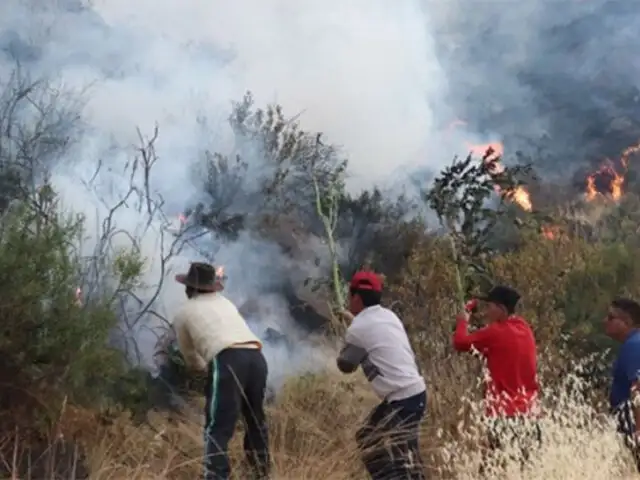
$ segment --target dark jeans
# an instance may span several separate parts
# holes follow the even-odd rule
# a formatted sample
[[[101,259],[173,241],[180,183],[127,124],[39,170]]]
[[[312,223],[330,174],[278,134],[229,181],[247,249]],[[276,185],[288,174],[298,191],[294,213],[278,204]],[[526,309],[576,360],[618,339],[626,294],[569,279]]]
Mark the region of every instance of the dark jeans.
[[[206,418],[204,435],[206,452],[205,465],[205,480],[225,480],[230,478],[230,466],[228,456],[228,444],[233,436],[237,420],[241,414],[245,425],[244,447],[254,478],[261,479],[268,477],[270,469],[270,460],[268,442],[268,434],[264,409],[264,403],[268,370],[266,361],[261,351],[257,349],[241,348],[230,348],[222,351],[210,363],[205,391],[206,401],[205,414]]]
[[[425,412],[426,404],[426,392],[398,401],[389,402],[385,401],[378,405],[368,416],[363,427],[359,429],[356,435],[356,440],[361,453],[361,457],[366,469],[373,480],[410,479],[421,480],[425,478],[419,451],[419,426]]]
[[[535,420],[523,417],[499,417],[489,420],[488,439],[488,449],[484,452],[483,459],[479,472],[481,476],[494,474],[493,470],[505,468],[507,462],[520,462],[521,468],[525,468],[530,460],[532,450],[540,448],[542,441],[542,435],[539,423]]]

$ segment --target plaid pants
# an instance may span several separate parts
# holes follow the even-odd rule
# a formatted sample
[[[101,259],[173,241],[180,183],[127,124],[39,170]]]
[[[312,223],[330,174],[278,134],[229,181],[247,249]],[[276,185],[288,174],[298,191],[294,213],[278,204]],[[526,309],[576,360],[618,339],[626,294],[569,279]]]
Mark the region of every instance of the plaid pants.
[[[640,445],[635,435],[636,426],[631,406],[629,402],[625,402],[624,404],[614,410],[613,413],[616,418],[617,430],[623,437],[624,443],[631,453],[634,459],[637,470],[640,474]]]

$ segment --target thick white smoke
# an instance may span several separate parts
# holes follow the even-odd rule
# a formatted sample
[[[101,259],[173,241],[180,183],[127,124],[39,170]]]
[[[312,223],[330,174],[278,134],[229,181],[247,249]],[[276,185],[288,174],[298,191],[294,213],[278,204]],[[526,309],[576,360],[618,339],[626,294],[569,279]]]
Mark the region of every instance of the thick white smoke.
[[[607,24],[604,13],[598,26],[597,12],[610,2],[549,2],[538,0],[517,3],[464,1],[310,0],[137,0],[58,0],[54,1],[4,0],[0,9],[0,79],[5,81],[19,59],[22,68],[35,77],[48,76],[64,88],[82,92],[84,133],[55,170],[55,180],[68,207],[86,214],[89,226],[98,225],[107,209],[80,181],[90,179],[99,160],[112,172],[98,182],[100,195],[117,198],[122,169],[138,141],[137,126],[149,137],[156,122],[161,130],[156,146],[159,160],[153,171],[152,183],[163,196],[167,215],[174,219],[198,193],[191,168],[204,149],[225,153],[232,142],[226,121],[232,102],[251,89],[259,106],[276,101],[289,116],[298,115],[304,129],[324,132],[332,142],[342,145],[349,160],[349,189],[355,190],[375,184],[402,183],[414,170],[434,170],[449,162],[453,154],[463,154],[470,143],[482,143],[516,138],[525,131],[535,136],[553,132],[559,145],[565,138],[554,130],[554,111],[540,106],[544,85],[583,85],[594,76],[605,47],[633,42],[628,32],[637,15],[627,14],[625,28]],[[209,245],[229,275],[229,295],[239,303],[263,293],[282,271],[273,270],[274,258],[288,262],[274,244],[244,235],[236,243]],[[588,17],[594,36],[590,41],[582,30],[574,35],[584,60],[582,71],[566,45],[555,45],[551,33],[541,39],[540,33],[563,28]],[[199,258],[197,252],[188,250],[174,260],[158,304],[168,317],[182,299],[182,289],[172,281],[172,274]],[[157,220],[142,241],[142,254],[150,260],[145,279],[152,286],[160,274]],[[292,329],[285,309],[275,300],[263,325],[275,322],[280,329]],[[143,216],[132,208],[119,210],[118,226],[132,231],[139,227]],[[144,353],[148,361],[153,338],[142,335]],[[545,74],[537,83],[522,76],[521,71]],[[468,124],[454,129],[447,128],[460,117]],[[566,99],[575,94],[576,88],[558,97]],[[285,360],[281,365],[304,364]],[[572,72],[565,65],[572,59]]]
[[[404,167],[423,164],[426,145],[432,144],[437,127],[432,104],[445,87],[444,78],[435,58],[426,21],[418,1],[392,6],[386,2],[291,2],[174,0],[130,2],[108,0],[85,5],[80,2],[62,1],[46,4],[11,0],[2,6],[2,45],[6,53],[0,71],[5,78],[14,69],[16,56],[31,76],[46,76],[68,89],[82,92],[84,133],[55,170],[54,180],[68,207],[87,216],[88,228],[98,228],[111,206],[129,188],[122,170],[139,143],[137,127],[148,137],[157,122],[160,132],[156,145],[159,161],[153,169],[152,183],[166,201],[165,213],[175,219],[187,203],[198,195],[191,168],[202,150],[227,152],[231,141],[226,121],[233,100],[239,100],[247,89],[254,93],[258,106],[278,101],[290,115],[301,114],[300,120],[307,129],[325,132],[332,141],[343,145],[350,160],[350,188],[368,187]],[[251,320],[259,331],[269,326],[297,337],[283,300],[264,294],[285,272],[287,260],[275,245],[245,234],[236,243],[208,245],[218,263],[226,266],[229,296],[239,304],[256,298],[264,304]],[[281,347],[268,352],[273,377],[280,380],[287,371],[323,366],[315,350],[295,341],[291,351]],[[148,296],[160,279],[160,217],[140,239],[142,255],[148,260],[145,280]],[[173,282],[172,275],[200,256],[189,248],[173,261],[156,308],[169,317],[182,300],[182,288]],[[119,210],[114,219],[120,229],[140,232],[145,216],[132,207]],[[145,328],[135,328],[145,362],[150,362],[155,337]],[[91,178],[100,160],[104,167],[90,189],[84,183]],[[128,239],[121,235],[116,246],[127,246]],[[298,272],[311,271],[312,264],[298,266]],[[208,128],[201,128],[204,117]]]

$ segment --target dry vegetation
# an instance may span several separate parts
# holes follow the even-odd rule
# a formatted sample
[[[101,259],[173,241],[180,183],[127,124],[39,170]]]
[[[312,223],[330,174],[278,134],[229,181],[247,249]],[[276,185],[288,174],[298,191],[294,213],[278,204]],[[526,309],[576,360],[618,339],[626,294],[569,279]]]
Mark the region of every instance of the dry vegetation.
[[[8,107],[0,112],[0,180],[16,189],[0,191],[0,319],[2,323],[0,381],[0,474],[2,478],[191,479],[200,475],[202,447],[200,397],[193,395],[190,412],[178,417],[148,408],[148,375],[128,366],[120,349],[108,348],[114,331],[151,316],[152,302],[122,313],[139,282],[141,267],[139,245],[132,237],[130,248],[114,248],[116,229],[107,217],[93,258],[81,257],[75,248],[86,227],[81,218],[70,217],[50,188],[33,189],[56,156],[63,156],[66,145],[52,140],[70,136],[61,123],[46,123],[51,110],[41,106],[15,120],[10,111],[21,102],[32,106],[31,92],[43,88],[37,98],[48,103],[46,86],[28,84],[15,77],[1,99]],[[263,154],[275,176],[264,179],[259,190],[246,192],[240,187],[247,169],[240,150],[236,161],[205,151],[204,191],[211,201],[195,206],[188,222],[213,235],[216,242],[233,241],[242,229],[283,234],[283,218],[292,219],[303,235],[295,244],[328,238],[330,263],[321,265],[328,280],[317,294],[338,299],[344,293],[338,281],[366,262],[387,276],[387,302],[405,322],[429,386],[429,403],[422,436],[423,457],[431,478],[476,478],[483,437],[478,405],[482,372],[478,359],[454,354],[450,343],[459,295],[457,265],[445,238],[427,232],[401,199],[389,199],[376,190],[354,198],[344,191],[344,163],[337,150],[284,117],[278,107],[256,112],[249,96],[237,105],[230,121],[239,143]],[[523,293],[522,314],[533,323],[539,344],[544,397],[543,448],[534,456],[531,471],[520,473],[507,464],[508,478],[626,478],[632,475],[632,465],[613,432],[603,408],[607,371],[591,355],[604,353],[610,345],[600,334],[600,320],[611,297],[622,294],[640,298],[640,245],[637,239],[638,199],[630,193],[618,203],[608,200],[579,207],[579,215],[556,211],[550,206],[544,217],[509,206],[521,227],[515,229],[512,218],[495,225],[489,236],[494,245],[482,258],[485,278],[515,286]],[[363,479],[353,433],[376,401],[360,373],[345,378],[336,372],[330,357],[325,372],[290,379],[269,408],[275,479]],[[141,141],[137,166],[146,180],[128,193],[141,205],[136,213],[161,216],[161,205],[149,199],[148,171],[155,162],[154,138]],[[257,215],[224,212],[238,194],[266,208],[259,222],[250,223]],[[240,434],[231,447],[237,478],[243,478]],[[88,293],[81,306],[76,303],[73,292],[81,281]],[[349,249],[338,265],[336,244]],[[542,227],[551,225],[554,235],[542,235]],[[11,129],[17,121],[32,128]],[[337,341],[326,335],[333,349]],[[163,260],[169,264],[172,248]]]
[[[497,277],[517,286],[524,292],[523,312],[535,326],[541,348],[542,373],[545,389],[544,447],[534,458],[531,470],[521,474],[513,464],[507,478],[569,478],[602,479],[632,478],[632,464],[617,439],[601,405],[605,393],[585,382],[577,367],[564,365],[568,357],[562,353],[557,330],[564,320],[548,299],[563,291],[569,270],[584,268],[593,255],[592,249],[579,239],[554,241],[532,238],[522,250],[491,262]],[[479,460],[482,425],[477,410],[479,364],[477,359],[455,355],[449,345],[452,324],[450,305],[454,296],[451,266],[439,250],[438,242],[433,240],[416,251],[403,277],[390,287],[389,297],[406,321],[429,383],[429,412],[423,426],[422,447],[426,465],[433,478],[475,478]],[[329,364],[326,373],[291,379],[270,408],[271,440],[277,479],[322,478],[342,479],[363,478],[353,438],[360,421],[376,401],[360,374],[343,377]],[[171,419],[160,413],[150,413],[148,424],[138,425],[125,413],[106,415],[65,405],[53,425],[50,437],[56,439],[49,448],[57,450],[58,471],[76,461],[78,470],[95,479],[192,478],[200,473],[202,445],[197,396],[191,418]],[[10,466],[17,463],[28,445],[18,432],[5,432],[3,462]],[[242,478],[241,435],[237,435],[231,448],[238,478]],[[427,323],[429,335],[420,335]]]

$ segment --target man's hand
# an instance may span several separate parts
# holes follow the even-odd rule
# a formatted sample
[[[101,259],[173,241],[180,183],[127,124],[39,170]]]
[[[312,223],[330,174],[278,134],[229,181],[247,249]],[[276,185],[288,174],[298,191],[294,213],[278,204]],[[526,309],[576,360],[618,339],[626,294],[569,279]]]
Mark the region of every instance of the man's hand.
[[[456,323],[458,323],[462,321],[466,321],[468,322],[470,318],[470,314],[465,311],[466,312],[460,312],[456,317]]]
[[[475,299],[473,299],[468,301],[465,305],[465,306],[464,310],[469,313],[474,313],[477,308],[479,302]]]
[[[349,311],[345,309],[338,311],[338,317],[342,320],[347,322],[350,323],[354,320],[354,315]]]

